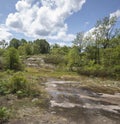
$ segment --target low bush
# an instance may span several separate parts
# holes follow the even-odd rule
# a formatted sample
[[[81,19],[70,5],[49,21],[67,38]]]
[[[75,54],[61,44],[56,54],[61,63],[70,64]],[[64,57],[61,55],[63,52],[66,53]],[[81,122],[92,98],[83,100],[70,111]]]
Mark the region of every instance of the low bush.
[[[17,95],[18,97],[19,98],[29,96],[35,97],[40,95],[41,92],[36,85],[38,84],[34,84],[29,82],[28,81],[23,74],[24,73],[18,72],[14,74],[10,81],[9,86],[10,92]]]
[[[0,70],[2,70],[4,66],[3,62],[3,58],[1,56],[0,59]]]
[[[47,63],[57,65],[64,62],[64,57],[60,55],[49,55],[44,58],[45,63]]]
[[[10,114],[9,110],[5,107],[0,107],[0,124],[2,124],[7,121],[8,121]]]
[[[111,77],[116,79],[120,79],[119,76],[120,78],[120,66],[108,67],[104,67],[101,65],[94,65],[92,66],[86,66],[79,68],[77,68],[77,72],[80,74],[87,75],[87,76],[91,76],[92,74],[92,76],[103,77]]]
[[[14,94],[17,95],[18,98],[27,97],[41,97],[44,93],[45,95],[45,92],[37,83],[36,81],[35,83],[30,81],[30,82],[26,79],[22,72],[18,72],[14,74],[13,75],[9,80],[0,80],[0,95]]]
[[[21,72],[17,72],[19,73],[15,73],[12,78],[11,78],[9,87],[10,87],[12,93],[16,93],[21,90],[24,90],[22,91],[27,90],[28,86],[28,84],[26,83],[28,83],[26,79]]]
[[[5,95],[10,93],[8,83],[6,80],[0,80],[0,95]]]
[[[112,75],[118,79],[120,79],[120,65],[114,65],[113,69],[112,70]]]
[[[2,56],[4,54],[5,50],[5,49],[0,48],[0,56]]]

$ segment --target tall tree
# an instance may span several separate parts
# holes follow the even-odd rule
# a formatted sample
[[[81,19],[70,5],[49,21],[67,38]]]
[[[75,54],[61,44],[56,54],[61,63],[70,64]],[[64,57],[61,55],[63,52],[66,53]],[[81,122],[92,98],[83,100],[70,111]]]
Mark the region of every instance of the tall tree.
[[[84,32],[81,32],[77,33],[76,37],[73,42],[73,44],[79,48],[80,52],[81,52],[84,46]]]
[[[68,56],[68,66],[71,71],[72,69],[72,67],[78,67],[80,63],[80,53],[78,47],[75,46],[69,51]]]
[[[25,39],[21,39],[20,41],[21,43],[19,44],[23,45],[28,43],[27,42]]]
[[[4,49],[8,44],[5,40],[1,40],[0,43],[0,48],[3,48]]]
[[[11,47],[15,47],[13,48],[19,49],[17,48],[21,45],[21,41],[15,38],[14,37],[11,41],[10,39],[10,43],[9,46]]]
[[[104,49],[108,47],[109,47],[110,43],[110,40],[116,36],[116,29],[115,31],[114,27],[116,23],[117,19],[118,18],[114,17],[109,18],[111,17],[105,17],[101,20],[98,20],[95,26],[95,29],[94,34],[96,37],[96,41],[99,42],[101,48],[102,46]]]
[[[115,17],[110,17],[112,18],[108,17],[104,17],[102,20],[98,20],[95,26],[95,28],[92,34],[95,42],[96,51],[95,56],[96,56],[95,59],[96,57],[95,62],[96,64],[100,64],[101,60],[100,55],[100,50],[101,48],[105,49],[110,47],[110,40],[114,37],[116,36],[116,32],[114,28],[114,26],[116,22],[117,18]]]
[[[37,54],[41,54],[39,53],[44,54],[49,53],[50,49],[50,46],[48,42],[44,39],[38,39],[34,41],[34,52]]]

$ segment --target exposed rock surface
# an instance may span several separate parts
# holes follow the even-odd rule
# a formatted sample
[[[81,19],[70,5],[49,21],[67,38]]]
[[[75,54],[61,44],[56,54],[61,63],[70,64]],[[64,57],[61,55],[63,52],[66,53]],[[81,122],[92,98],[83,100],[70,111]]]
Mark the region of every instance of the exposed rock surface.
[[[28,67],[32,67],[43,68],[48,68],[53,69],[56,67],[54,65],[45,63],[44,60],[44,58],[42,57],[32,56],[34,57],[27,58],[25,62],[25,63]]]
[[[50,103],[50,105],[48,109],[44,111],[39,108],[39,106],[37,107],[22,107],[22,108],[18,110],[16,114],[19,115],[19,118],[12,120],[9,121],[8,124],[119,124],[120,122],[120,94],[118,93],[117,93],[113,95],[100,93],[96,93],[90,90],[81,87],[72,87],[72,84],[76,84],[80,82],[69,81],[49,80],[44,84],[46,85],[46,89],[51,96]],[[39,100],[38,99],[33,99],[30,101],[34,102]]]

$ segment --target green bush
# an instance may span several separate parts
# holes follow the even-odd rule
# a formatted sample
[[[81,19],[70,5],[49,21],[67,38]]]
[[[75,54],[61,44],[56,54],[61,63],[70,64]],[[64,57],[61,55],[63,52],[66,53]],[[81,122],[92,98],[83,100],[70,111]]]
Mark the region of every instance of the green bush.
[[[43,94],[44,94],[43,90],[36,84],[38,83],[28,82],[28,81],[24,76],[22,72],[19,72],[15,73],[9,80],[11,81],[5,80],[0,80],[0,95],[13,94],[17,95],[18,98],[27,97],[38,97],[42,95]]]
[[[88,76],[92,76],[90,75],[94,76],[103,77],[109,76],[109,73],[106,69],[105,71],[105,67],[104,69],[102,65],[95,64],[91,66],[89,65],[83,66],[85,67],[78,68],[78,70],[77,70],[79,74],[87,75]]]
[[[118,65],[116,65],[112,67],[105,67],[101,65],[95,64],[91,66],[87,65],[83,67],[77,69],[77,71],[80,75],[81,74],[89,76],[92,75],[93,76],[104,77],[108,77],[118,79],[120,79],[120,66]]]
[[[19,97],[17,98],[27,97],[25,96],[30,96],[35,97],[40,95],[40,91],[36,85],[37,84],[33,84],[27,81],[28,80],[24,77],[23,73],[19,72],[18,72],[14,74],[10,81],[9,86],[10,92],[17,95]]]
[[[28,84],[26,83],[28,83],[26,79],[21,72],[16,72],[18,73],[15,73],[11,79],[10,84],[10,88],[12,93],[17,93],[19,91],[23,91],[27,89],[28,88]]]
[[[118,79],[120,79],[120,65],[115,65],[112,69],[112,75]]]
[[[23,68],[22,64],[20,60],[19,54],[17,49],[13,48],[8,48],[10,49],[7,49],[4,55],[4,64],[6,69],[15,70],[22,70]]]
[[[4,54],[5,50],[5,49],[0,48],[0,56],[2,56]]]
[[[4,80],[0,80],[0,95],[5,95],[10,93],[8,86],[8,82]]]
[[[8,121],[10,115],[9,110],[5,107],[0,107],[0,124],[2,124],[7,121]]]
[[[57,65],[61,63],[65,63],[63,62],[65,61],[63,56],[59,55],[49,55],[44,58],[45,63],[49,63],[52,64]]]
[[[2,70],[4,65],[3,62],[3,57],[0,57],[0,70]]]

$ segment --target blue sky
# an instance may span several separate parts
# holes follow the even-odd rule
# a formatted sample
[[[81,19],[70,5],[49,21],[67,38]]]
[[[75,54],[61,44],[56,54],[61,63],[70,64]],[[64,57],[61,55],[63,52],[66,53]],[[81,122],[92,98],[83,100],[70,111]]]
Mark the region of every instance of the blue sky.
[[[120,28],[120,0],[58,0],[60,1],[54,0],[1,0],[0,7],[0,32],[3,36],[0,36],[0,40],[4,39],[8,41],[12,38],[15,37],[19,39],[24,38],[27,40],[33,40],[39,38],[43,38],[47,39],[50,43],[58,43],[62,45],[66,44],[70,44],[71,42],[75,37],[76,33],[82,31],[86,32],[93,28],[95,24],[98,19],[101,19],[106,16],[110,16],[110,14],[116,15],[118,18],[117,27]]]
[[[86,3],[84,4],[82,9],[78,12],[74,14],[70,17],[69,18],[68,20],[67,18],[67,22],[69,26],[70,32],[76,33],[80,31],[87,31],[93,27],[94,27],[94,24],[95,26],[97,20],[104,18],[105,16],[109,16],[109,14],[114,12],[118,10],[120,10],[120,0],[86,0]]]

